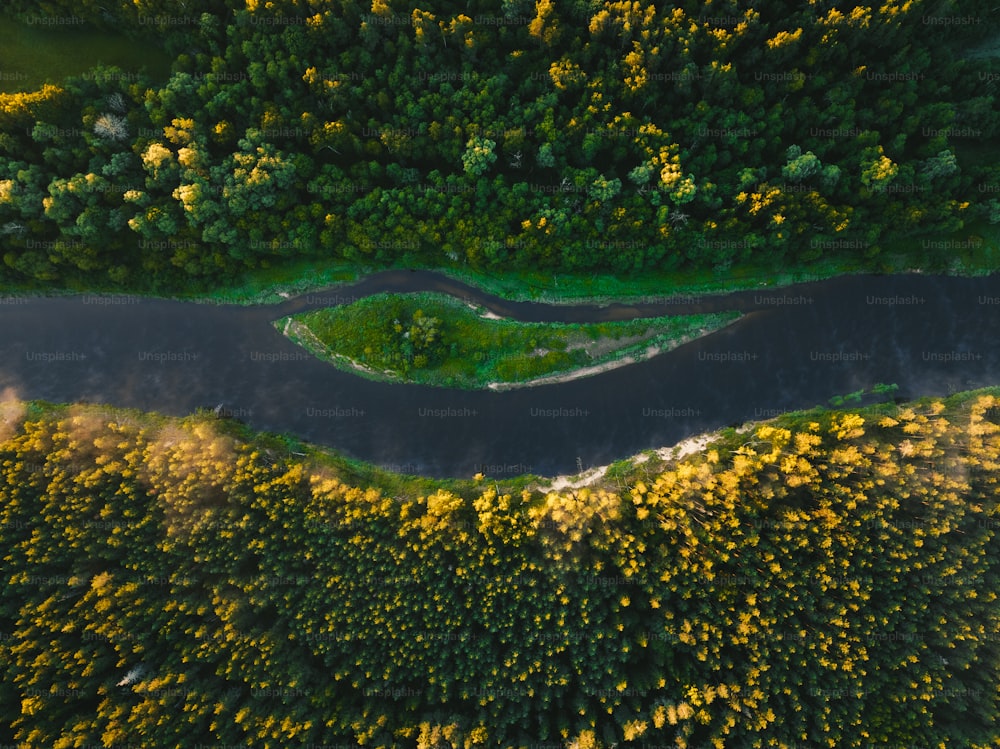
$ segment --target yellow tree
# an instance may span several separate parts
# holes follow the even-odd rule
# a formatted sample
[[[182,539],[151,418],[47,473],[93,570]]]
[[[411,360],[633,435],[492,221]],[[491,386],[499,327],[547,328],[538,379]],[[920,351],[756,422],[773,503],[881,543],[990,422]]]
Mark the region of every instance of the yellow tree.
[[[553,46],[558,40],[561,35],[558,18],[552,0],[536,0],[535,9],[535,15],[528,25],[529,34],[536,39],[544,46]]]

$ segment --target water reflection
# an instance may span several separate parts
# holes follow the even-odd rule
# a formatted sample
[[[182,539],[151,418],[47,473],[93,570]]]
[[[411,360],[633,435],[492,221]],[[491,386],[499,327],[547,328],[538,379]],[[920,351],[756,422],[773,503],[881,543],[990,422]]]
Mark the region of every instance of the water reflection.
[[[898,383],[900,396],[938,395],[1000,383],[1000,304],[1000,285],[994,278],[964,279],[914,275],[885,277],[855,276],[761,292],[748,291],[724,296],[650,298],[639,304],[567,307],[503,301],[432,273],[390,272],[368,278],[357,285],[309,294],[278,306],[238,307],[139,299],[79,297],[4,301],[0,308],[0,388],[13,388],[21,398],[101,402],[180,415],[220,403],[254,428],[291,433],[373,463],[436,476],[469,475],[479,471],[498,477],[523,473],[554,474],[609,462],[647,448],[672,444],[695,433],[827,402],[831,397],[884,383]],[[721,331],[650,360],[587,379],[505,392],[472,392],[370,382],[317,361],[275,331],[270,321],[294,312],[348,302],[378,291],[444,290],[521,320],[599,320],[737,309],[747,313],[743,319]]]

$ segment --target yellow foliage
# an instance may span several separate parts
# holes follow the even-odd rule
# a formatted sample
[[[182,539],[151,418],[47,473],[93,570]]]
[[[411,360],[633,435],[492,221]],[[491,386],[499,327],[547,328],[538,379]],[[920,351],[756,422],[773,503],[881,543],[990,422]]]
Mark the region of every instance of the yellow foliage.
[[[578,65],[564,58],[553,62],[549,68],[549,75],[556,89],[565,90],[570,87],[582,84],[586,81],[586,75]]]
[[[830,432],[839,440],[848,439],[855,439],[864,435],[863,426],[865,422],[864,418],[858,414],[852,413],[848,413],[841,416],[839,420],[835,418],[832,420]]]
[[[528,25],[528,33],[548,46],[556,42],[560,34],[557,20],[555,16],[555,7],[552,0],[536,0],[535,7],[535,15]]]
[[[634,740],[644,735],[648,729],[648,722],[637,720],[627,721],[623,726],[623,736],[626,743]]]
[[[801,27],[792,32],[782,31],[766,41],[767,45],[770,49],[776,49],[789,46],[800,40],[804,31]]]

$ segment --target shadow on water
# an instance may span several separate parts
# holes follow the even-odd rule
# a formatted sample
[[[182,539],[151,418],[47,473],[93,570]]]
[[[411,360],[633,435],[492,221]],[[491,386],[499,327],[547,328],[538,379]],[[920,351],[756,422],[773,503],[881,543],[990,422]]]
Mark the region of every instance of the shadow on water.
[[[899,396],[939,395],[1000,383],[1000,286],[998,279],[907,276],[850,276],[763,292],[646,300],[644,304],[570,307],[504,301],[433,273],[393,271],[372,276],[354,285],[305,295],[275,306],[237,307],[121,297],[77,297],[0,300],[0,388],[11,388],[21,398],[108,403],[180,415],[221,402],[235,416],[257,429],[291,433],[375,464],[433,476],[467,476],[478,471],[500,478],[527,472],[549,475],[613,461],[642,450],[673,444],[693,434],[819,404],[880,382],[899,384]],[[475,392],[367,381],[318,361],[276,331],[270,321],[295,312],[348,302],[381,291],[407,291],[439,290],[483,305],[499,314],[532,321],[586,321],[738,309],[748,314],[731,326],[642,363],[572,382],[504,392]]]

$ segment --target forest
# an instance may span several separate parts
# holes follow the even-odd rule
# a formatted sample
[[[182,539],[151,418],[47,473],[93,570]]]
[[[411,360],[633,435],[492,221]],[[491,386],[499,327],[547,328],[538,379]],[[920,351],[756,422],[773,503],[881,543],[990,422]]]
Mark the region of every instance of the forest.
[[[0,744],[36,747],[190,746],[552,747],[929,747],[985,749],[1000,742],[1000,578],[1000,490],[1000,388],[906,403],[801,412],[725,433],[706,449],[653,471],[638,462],[605,486],[545,492],[480,475],[449,485],[361,482],[316,450],[297,458],[283,441],[206,413],[178,419],[104,407],[4,400],[0,414]]]
[[[662,6],[630,0],[555,3],[551,0],[431,1],[416,8],[391,0],[357,3],[326,0],[207,0],[194,9],[181,0],[8,0],[4,11],[34,25],[69,19],[159,44],[175,59],[170,76],[155,79],[144,71],[103,67],[28,91],[0,94],[0,281],[21,286],[169,291],[211,287],[236,273],[320,257],[371,268],[398,265],[486,270],[529,268],[558,272],[630,274],[688,268],[723,270],[745,261],[792,265],[845,255],[873,270],[903,246],[911,266],[947,270],[954,252],[947,240],[923,244],[917,239],[1000,222],[1000,168],[996,163],[998,58],[976,51],[995,38],[1000,11],[986,0],[886,0],[880,3],[688,1]]]
[[[724,432],[703,451],[661,464],[626,461],[593,487],[542,491],[532,477],[473,476],[459,482],[387,475],[206,411],[177,419],[102,406],[20,402],[0,393],[0,747],[284,747],[802,749],[984,749],[1000,745],[1000,388],[938,398],[810,410]],[[894,267],[953,270],[960,230],[974,239],[1000,225],[997,83],[1000,10],[993,0],[770,1],[524,0],[406,3],[394,0],[5,0],[2,13],[27,27],[97,29],[154,47],[173,60],[170,70],[105,66],[0,93],[0,287],[7,290],[120,290],[163,295],[218,289],[241,275],[329,260],[361,272],[395,266],[485,273],[612,274],[621,279],[695,269],[720,274],[749,262],[791,268],[844,256],[868,271]],[[431,357],[381,331],[387,355]],[[442,331],[434,323],[407,318],[394,333]],[[3,84],[32,78],[2,63]]]

